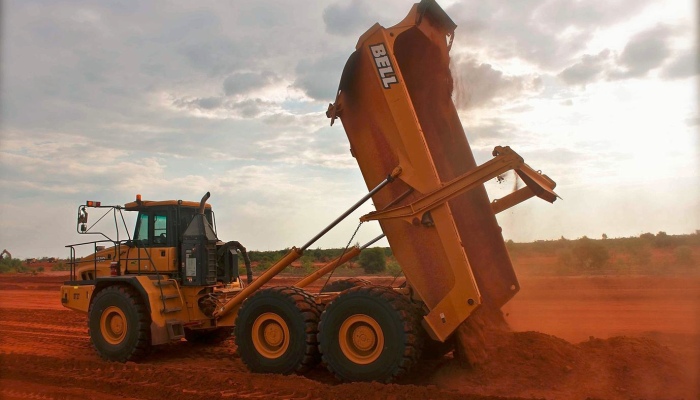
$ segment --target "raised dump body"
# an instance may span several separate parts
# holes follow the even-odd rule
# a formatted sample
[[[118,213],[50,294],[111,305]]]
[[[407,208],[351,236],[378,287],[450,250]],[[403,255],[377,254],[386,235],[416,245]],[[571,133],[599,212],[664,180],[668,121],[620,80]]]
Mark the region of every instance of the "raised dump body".
[[[455,180],[475,170],[477,166],[452,99],[453,82],[449,66],[449,53],[456,25],[433,0],[414,5],[406,18],[394,27],[386,28],[376,24],[361,36],[343,71],[336,102],[329,107],[328,116],[333,119],[340,118],[368,188],[374,187],[397,167],[402,169],[397,181],[372,197],[377,211],[415,204],[433,192],[443,190]],[[430,310],[423,324],[433,338],[443,341],[481,304],[497,310],[517,293],[519,285],[482,180],[467,190],[423,212],[403,217],[384,215],[365,219],[378,219],[391,247],[411,286]],[[553,182],[549,181],[546,200],[553,201]]]

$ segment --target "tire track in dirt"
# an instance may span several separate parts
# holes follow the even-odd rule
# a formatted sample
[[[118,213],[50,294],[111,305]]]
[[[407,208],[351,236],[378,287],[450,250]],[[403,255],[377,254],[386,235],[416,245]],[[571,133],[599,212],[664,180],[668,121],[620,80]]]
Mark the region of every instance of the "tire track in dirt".
[[[48,395],[44,395],[29,391],[18,390],[3,388],[5,389],[0,389],[0,398],[7,400],[18,400],[22,399],[43,400],[53,400],[56,398]]]
[[[127,363],[123,364],[22,354],[0,354],[0,372],[3,380],[8,379],[68,387],[77,390],[100,387],[100,390],[113,395],[134,396],[143,399],[176,399],[183,398],[192,399],[229,398],[269,398],[306,399],[321,398],[313,395],[311,387],[292,389],[282,387],[276,382],[271,382],[268,376],[261,375],[253,378],[257,381],[263,378],[267,383],[255,382],[251,386],[251,381],[235,382],[235,376],[230,369],[225,368],[205,367],[199,363],[207,362],[205,358],[195,365],[188,363],[188,367],[173,367],[158,365]],[[21,398],[22,392],[16,391],[12,396]],[[314,386],[314,382],[309,381],[309,386]],[[293,379],[302,377],[288,377]],[[53,398],[44,396],[39,398]]]

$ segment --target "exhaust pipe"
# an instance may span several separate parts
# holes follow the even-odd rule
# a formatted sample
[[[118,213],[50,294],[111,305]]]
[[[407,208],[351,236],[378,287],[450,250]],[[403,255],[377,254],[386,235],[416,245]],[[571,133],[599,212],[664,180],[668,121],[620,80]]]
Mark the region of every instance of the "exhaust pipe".
[[[204,214],[206,202],[210,196],[210,192],[206,192],[206,193],[201,200],[198,212],[201,216],[202,215]]]

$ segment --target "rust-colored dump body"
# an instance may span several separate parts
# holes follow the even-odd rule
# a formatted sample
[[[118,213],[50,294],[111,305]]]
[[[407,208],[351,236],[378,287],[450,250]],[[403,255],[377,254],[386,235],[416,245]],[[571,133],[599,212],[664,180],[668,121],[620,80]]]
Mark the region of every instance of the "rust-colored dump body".
[[[449,67],[449,50],[456,25],[433,0],[414,5],[405,20],[389,29],[376,24],[361,37],[343,72],[336,103],[329,108],[329,116],[341,120],[368,188],[373,188],[398,166],[403,170],[396,182],[374,195],[373,199],[376,210],[408,204],[477,167],[451,96],[453,83]],[[419,217],[410,219],[380,219],[381,226],[398,261],[411,285],[430,310],[423,322],[432,337],[444,341],[482,302],[498,310],[520,289],[488,196],[482,184],[476,189],[465,192]]]

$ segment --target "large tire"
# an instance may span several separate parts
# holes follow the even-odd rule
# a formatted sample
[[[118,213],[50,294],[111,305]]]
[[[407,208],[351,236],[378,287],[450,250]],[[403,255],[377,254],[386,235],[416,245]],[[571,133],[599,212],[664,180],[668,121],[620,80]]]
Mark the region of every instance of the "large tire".
[[[252,372],[288,374],[295,372],[301,374],[315,366],[320,360],[317,339],[318,322],[320,313],[312,297],[302,289],[291,287],[276,287],[260,290],[243,302],[236,319],[234,331],[238,352],[242,360]]]
[[[231,338],[233,333],[233,327],[219,327],[212,329],[200,329],[196,330],[185,328],[185,337],[188,342],[212,345],[219,344]]]
[[[342,293],[327,306],[321,317],[319,328],[319,345],[323,360],[331,372],[339,379],[345,381],[371,381],[390,382],[407,373],[420,357],[422,345],[418,315],[407,297],[387,287],[370,286],[352,288]]]
[[[352,278],[341,279],[330,282],[321,289],[321,293],[334,292],[341,292],[348,289],[355,287],[367,286],[371,286],[373,284],[371,282],[361,278],[351,277]]]
[[[141,359],[149,354],[151,349],[150,315],[140,295],[130,286],[110,286],[100,291],[95,295],[88,312],[88,325],[90,338],[93,346],[99,355],[105,360],[118,362],[135,361]]]

